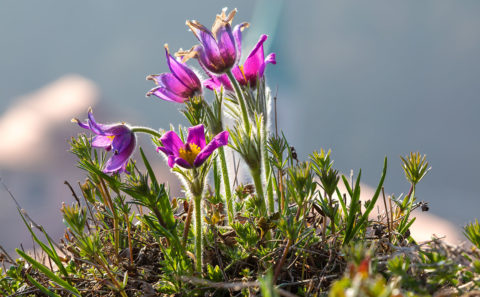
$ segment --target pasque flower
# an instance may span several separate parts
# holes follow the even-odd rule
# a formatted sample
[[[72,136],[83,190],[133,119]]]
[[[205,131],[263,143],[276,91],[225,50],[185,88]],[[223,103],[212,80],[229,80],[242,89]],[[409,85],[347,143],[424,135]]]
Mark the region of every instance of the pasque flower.
[[[192,21],[188,20],[186,23],[191,30],[200,42],[200,44],[195,46],[189,51],[183,52],[181,51],[176,54],[184,56],[184,60],[191,58],[197,58],[201,66],[208,71],[217,74],[223,73],[231,69],[235,64],[240,56],[239,49],[236,38],[240,33],[248,24],[244,23],[238,25],[232,30],[231,25],[233,18],[237,10],[233,10],[226,16],[226,7],[219,16],[217,15],[211,31],[201,24],[194,20]]]
[[[178,135],[173,131],[166,132],[160,139],[164,147],[158,147],[156,151],[161,151],[165,153],[168,158],[168,164],[172,169],[176,164],[184,168],[200,167],[217,148],[228,144],[228,138],[229,134],[228,131],[224,131],[217,134],[207,145],[206,143],[204,131],[204,127],[202,124],[188,128],[188,135],[185,145]]]
[[[242,85],[250,85],[251,88],[256,87],[257,79],[262,78],[267,64],[276,64],[276,53],[271,53],[265,59],[263,45],[269,36],[263,34],[246,59],[243,65],[239,66],[237,65],[231,69],[236,80]],[[233,88],[226,74],[223,74],[219,76],[211,75],[210,79],[204,80],[204,85],[208,88],[218,90],[222,86],[231,92]],[[239,43],[242,41],[239,37]]]
[[[113,172],[126,172],[126,166],[136,146],[136,135],[125,123],[111,124],[100,124],[95,121],[91,108],[88,113],[88,120],[84,123],[76,119],[71,120],[77,123],[81,128],[87,129],[96,134],[91,143],[92,147],[103,148],[108,151],[113,151],[113,155],[106,163],[103,171],[108,173]]]
[[[167,62],[171,73],[165,73],[147,76],[147,80],[153,80],[158,86],[154,88],[147,93],[147,96],[154,95],[164,100],[182,103],[197,95],[202,94],[202,85],[196,74],[187,66],[182,62],[174,58],[169,52],[168,46],[166,44],[165,47]]]

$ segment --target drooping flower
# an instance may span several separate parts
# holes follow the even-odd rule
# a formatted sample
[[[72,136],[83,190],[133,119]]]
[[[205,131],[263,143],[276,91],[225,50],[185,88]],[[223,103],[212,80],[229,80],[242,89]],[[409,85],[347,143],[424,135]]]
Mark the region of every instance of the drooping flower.
[[[224,131],[217,134],[207,145],[206,143],[203,124],[195,126],[188,129],[188,135],[185,145],[178,135],[173,131],[166,132],[160,139],[164,147],[158,147],[156,151],[161,151],[165,153],[168,158],[168,164],[172,169],[176,164],[184,168],[200,167],[217,148],[228,144],[228,138],[229,134],[228,131]]]
[[[226,12],[226,8],[224,8],[221,14],[217,15],[211,31],[201,24],[194,20],[192,21],[188,20],[186,23],[191,30],[200,42],[200,44],[195,46],[189,51],[183,52],[181,51],[176,54],[184,57],[184,61],[193,58],[197,58],[201,66],[208,71],[217,74],[224,73],[232,68],[240,57],[239,48],[237,44],[237,37],[244,28],[248,26],[248,22],[237,25],[232,31],[231,25],[233,18],[236,13],[236,9],[232,10],[227,17]]]
[[[265,59],[263,45],[269,36],[263,34],[246,59],[243,65],[239,66],[237,65],[231,70],[236,80],[243,86],[249,85],[253,88],[255,87],[258,79],[263,77],[266,66],[266,64],[276,64],[276,53],[270,53]],[[228,78],[225,74],[218,76],[211,75],[211,77],[203,82],[206,88],[219,90],[222,85],[227,90],[232,91],[233,88]]]
[[[92,147],[103,148],[108,151],[113,151],[113,155],[106,163],[103,171],[107,173],[118,172],[126,172],[126,166],[136,146],[136,136],[127,125],[123,123],[113,124],[100,124],[95,121],[91,108],[88,112],[88,118],[86,122],[82,122],[77,119],[73,119],[72,121],[77,123],[82,128],[87,129],[96,134],[91,143]]]
[[[151,75],[147,76],[147,80],[153,80],[158,86],[154,88],[147,93],[147,96],[154,95],[164,100],[182,103],[197,95],[202,94],[202,85],[199,78],[197,76],[191,69],[182,62],[174,58],[169,52],[168,46],[166,44],[165,47],[167,62],[171,73],[164,73],[156,75]]]

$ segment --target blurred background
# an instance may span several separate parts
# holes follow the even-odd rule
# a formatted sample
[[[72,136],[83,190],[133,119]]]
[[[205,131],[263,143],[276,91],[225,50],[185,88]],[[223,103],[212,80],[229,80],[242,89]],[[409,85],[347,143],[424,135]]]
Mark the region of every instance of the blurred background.
[[[54,238],[60,238],[63,232],[59,208],[62,201],[70,203],[74,200],[64,181],[75,185],[86,178],[75,166],[75,159],[68,151],[68,139],[82,131],[68,121],[73,117],[84,118],[88,107],[92,106],[100,123],[121,121],[158,128],[168,128],[170,123],[187,124],[178,112],[179,105],[143,96],[154,84],[144,79],[146,75],[167,71],[163,45],[168,42],[172,51],[190,48],[197,41],[185,25],[185,19],[196,19],[208,27],[222,7],[239,8],[234,23],[249,21],[252,26],[245,32],[244,53],[249,52],[261,33],[268,33],[266,52],[277,52],[277,65],[269,65],[267,72],[270,88],[278,91],[279,127],[297,150],[299,159],[306,159],[313,150],[331,149],[336,167],[345,173],[362,168],[363,183],[375,185],[379,180],[384,155],[390,159],[385,191],[398,195],[409,191],[408,184],[404,178],[399,156],[414,150],[426,154],[433,169],[418,186],[417,197],[430,203],[431,214],[450,222],[446,227],[459,231],[464,224],[480,216],[480,190],[477,184],[480,177],[480,133],[480,100],[480,2],[474,0],[456,1],[439,0],[386,2],[381,0],[363,1],[283,1],[279,0],[241,1],[120,1],[116,0],[69,2],[71,1],[0,1],[0,178],[33,219],[44,226]],[[7,191],[2,188],[0,192],[0,244],[10,252],[21,243],[28,248],[31,240]],[[178,194],[178,182],[152,148],[150,156],[161,176],[172,183],[172,191]]]

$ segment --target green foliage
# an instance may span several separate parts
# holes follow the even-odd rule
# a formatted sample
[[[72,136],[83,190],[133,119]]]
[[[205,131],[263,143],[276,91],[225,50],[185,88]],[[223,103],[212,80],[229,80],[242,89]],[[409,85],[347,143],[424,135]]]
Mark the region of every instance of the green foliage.
[[[256,81],[240,85],[231,71],[227,70],[233,90],[218,89],[210,103],[199,92],[184,102],[181,112],[191,125],[205,125],[205,145],[201,136],[187,135],[185,128],[179,127],[178,134],[182,141],[194,137],[199,150],[194,152],[191,147],[163,146],[170,142],[157,131],[146,127],[122,127],[137,137],[138,133],[148,133],[153,144],[172,151],[169,158],[180,158],[180,151],[194,159],[201,154],[209,156],[201,166],[177,163],[171,171],[179,177],[184,187],[180,197],[172,197],[166,184],[158,179],[142,148],[138,149],[141,161],[127,160],[126,167],[114,173],[104,173],[107,154],[118,154],[113,144],[117,136],[89,124],[90,130],[104,142],[112,141],[112,145],[94,150],[92,138],[82,134],[70,141],[71,151],[78,159],[77,166],[86,174],[86,180],[78,188],[80,195],[70,186],[75,202],[63,204],[61,210],[66,230],[61,243],[57,243],[19,207],[20,214],[34,242],[46,261],[17,248],[22,259],[16,261],[0,252],[0,258],[11,267],[0,269],[0,295],[63,296],[79,296],[84,292],[107,296],[292,296],[377,297],[430,295],[448,287],[462,293],[480,289],[480,227],[478,221],[465,226],[465,235],[478,249],[469,250],[449,247],[436,240],[418,246],[409,231],[415,220],[411,212],[421,205],[415,195],[416,187],[430,169],[425,155],[413,153],[401,158],[401,165],[410,184],[409,193],[402,198],[385,197],[383,189],[387,170],[387,157],[374,193],[366,202],[361,200],[361,170],[350,180],[336,169],[330,151],[313,152],[306,161],[300,158],[283,133],[270,131],[271,94],[262,71]],[[215,154],[212,142],[225,128],[229,131],[229,147],[223,146]],[[378,206],[381,196],[385,210],[374,217],[371,212]],[[233,151],[237,152],[233,166],[228,166],[227,159]],[[249,172],[243,173],[238,167],[246,167]]]
[[[468,224],[464,227],[464,233],[470,242],[478,248],[480,249],[480,225],[478,221],[479,220],[475,220],[474,224],[473,222]]]

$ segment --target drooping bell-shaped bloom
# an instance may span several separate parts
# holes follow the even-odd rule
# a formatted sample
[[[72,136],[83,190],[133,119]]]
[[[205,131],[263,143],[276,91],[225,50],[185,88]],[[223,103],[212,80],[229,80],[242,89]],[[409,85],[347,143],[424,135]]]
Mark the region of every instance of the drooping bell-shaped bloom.
[[[184,52],[180,51],[177,55],[183,56],[184,61],[193,58],[197,58],[201,66],[206,70],[216,74],[224,73],[232,68],[240,57],[239,48],[237,44],[237,37],[244,28],[248,26],[248,23],[239,24],[232,30],[231,24],[234,16],[236,13],[236,9],[232,10],[227,17],[226,12],[226,8],[224,8],[221,14],[217,15],[211,31],[201,24],[194,20],[192,21],[188,20],[186,23],[191,30],[200,42],[200,44],[195,46],[189,51]]]
[[[120,172],[126,172],[126,166],[136,146],[136,136],[127,125],[123,123],[113,124],[100,124],[95,121],[91,108],[88,112],[88,118],[86,122],[82,122],[77,119],[73,119],[72,121],[77,123],[82,128],[87,129],[96,134],[91,143],[92,147],[103,148],[108,151],[113,151],[113,155],[106,163],[103,171],[107,173]]]
[[[197,95],[202,94],[202,85],[199,78],[197,76],[188,66],[174,58],[169,52],[168,46],[166,44],[165,47],[167,62],[171,73],[164,73],[156,75],[151,75],[147,76],[147,80],[153,80],[158,86],[154,88],[147,93],[147,96],[154,95],[164,100],[182,103]]]
[[[173,131],[166,132],[160,139],[164,147],[158,147],[156,151],[162,151],[168,158],[168,164],[172,169],[176,164],[184,168],[200,167],[218,147],[223,146],[228,144],[228,138],[229,134],[228,131],[224,131],[217,134],[207,145],[206,143],[204,131],[204,127],[202,124],[188,128],[188,135],[185,145],[178,135]]]
[[[255,87],[258,79],[263,77],[265,69],[267,64],[276,64],[276,53],[270,53],[265,59],[263,45],[269,36],[263,34],[244,62],[244,64],[240,66],[237,65],[231,70],[235,78],[240,84],[245,86],[248,85],[253,88]],[[205,80],[204,84],[206,88],[218,90],[222,85],[227,90],[232,91],[233,89],[231,84],[227,76],[225,74],[218,76],[211,75],[210,79]]]

